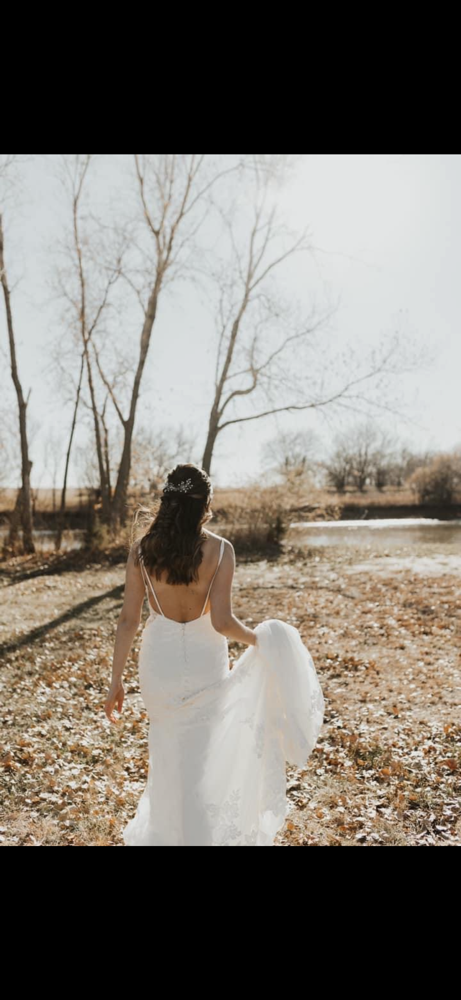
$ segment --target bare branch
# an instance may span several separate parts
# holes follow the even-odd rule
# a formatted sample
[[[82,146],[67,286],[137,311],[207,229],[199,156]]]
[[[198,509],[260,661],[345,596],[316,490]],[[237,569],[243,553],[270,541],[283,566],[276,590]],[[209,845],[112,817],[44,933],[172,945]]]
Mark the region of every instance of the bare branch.
[[[122,413],[115,396],[112,385],[109,382],[103,372],[100,362],[99,353],[94,342],[93,341],[92,346],[101,380],[106,387],[115,409],[122,425],[124,428],[126,425],[126,421]]]

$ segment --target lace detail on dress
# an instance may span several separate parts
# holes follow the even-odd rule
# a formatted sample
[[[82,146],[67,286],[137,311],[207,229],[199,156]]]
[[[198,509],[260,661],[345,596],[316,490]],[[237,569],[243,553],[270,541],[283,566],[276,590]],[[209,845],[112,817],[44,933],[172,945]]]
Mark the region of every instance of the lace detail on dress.
[[[269,619],[256,626],[258,645],[246,649],[229,671],[227,640],[213,630],[207,615],[191,631],[177,630],[159,616],[154,627],[144,631],[140,654],[140,687],[149,715],[149,778],[134,816],[122,833],[128,846],[271,846],[287,815],[286,764],[304,765],[318,738],[323,723],[324,697],[310,654],[297,629],[279,619]]]

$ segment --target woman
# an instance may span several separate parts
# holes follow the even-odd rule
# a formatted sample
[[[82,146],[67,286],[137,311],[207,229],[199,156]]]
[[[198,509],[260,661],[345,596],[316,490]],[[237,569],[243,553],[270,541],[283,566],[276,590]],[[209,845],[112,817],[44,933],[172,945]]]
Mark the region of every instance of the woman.
[[[104,710],[112,723],[115,705],[120,713],[125,697],[121,677],[139,622],[145,593],[151,611],[143,632],[139,657],[140,691],[149,716],[149,776],[134,816],[122,832],[126,846],[271,846],[287,814],[285,760],[303,764],[316,742],[323,719],[323,697],[312,660],[296,628],[274,618],[250,629],[233,614],[231,594],[235,565],[233,544],[203,528],[211,516],[212,484],[206,472],[193,464],[180,464],[167,475],[158,511],[140,542],[133,545],[128,558],[124,601],[117,628],[111,685]],[[228,638],[242,642],[249,646],[229,671]]]

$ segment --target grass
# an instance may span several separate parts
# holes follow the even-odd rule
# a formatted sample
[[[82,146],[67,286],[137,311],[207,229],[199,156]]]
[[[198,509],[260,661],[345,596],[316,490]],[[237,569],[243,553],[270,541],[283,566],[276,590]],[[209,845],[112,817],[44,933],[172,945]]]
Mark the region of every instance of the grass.
[[[287,767],[289,814],[276,846],[460,846],[461,729],[459,725],[461,573],[455,547],[420,544],[392,549],[392,569],[383,553],[367,554],[359,547],[272,549],[238,557],[233,602],[236,615],[250,626],[273,616],[295,625],[310,651],[327,701],[324,723],[317,745],[302,768]],[[103,706],[110,675],[115,625],[123,597],[125,553],[122,547],[97,556],[74,552],[60,558],[18,557],[1,568],[0,636],[5,648],[1,680],[3,692],[3,741],[0,759],[1,822],[0,841],[5,846],[122,846],[120,831],[133,812],[147,776],[147,718],[138,687],[137,666],[141,627],[137,635],[124,674],[126,697],[119,728],[114,729],[105,718]],[[230,642],[231,664],[241,654],[243,646]],[[453,559],[449,569],[437,567],[447,554]]]

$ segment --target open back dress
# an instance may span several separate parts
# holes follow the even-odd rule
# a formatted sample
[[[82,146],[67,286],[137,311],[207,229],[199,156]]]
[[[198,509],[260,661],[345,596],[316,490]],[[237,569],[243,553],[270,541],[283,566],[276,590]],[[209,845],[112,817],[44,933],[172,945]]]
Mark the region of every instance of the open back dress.
[[[286,794],[286,761],[303,766],[316,743],[323,722],[324,698],[312,659],[296,628],[278,619],[268,619],[256,626],[257,644],[246,648],[230,669],[228,639],[213,628],[210,611],[205,611],[223,555],[224,542],[221,538],[219,555],[200,616],[185,623],[165,617],[140,553],[140,561],[150,612],[143,629],[138,663],[140,692],[149,717],[148,747],[149,755],[147,782],[134,815],[122,831],[125,846],[273,846],[276,833],[283,826],[288,809]]]

